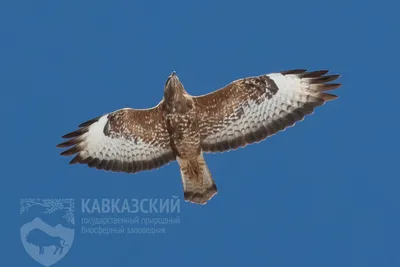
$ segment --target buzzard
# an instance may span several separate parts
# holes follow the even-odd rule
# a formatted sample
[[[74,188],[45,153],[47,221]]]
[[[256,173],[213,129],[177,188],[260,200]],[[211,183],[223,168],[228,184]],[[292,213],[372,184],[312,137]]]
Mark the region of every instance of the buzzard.
[[[327,75],[328,70],[322,70],[309,72],[304,69],[292,70],[239,79],[216,91],[202,96],[192,96],[185,89],[174,71],[168,78],[164,87],[164,97],[157,106],[147,109],[139,109],[125,108],[90,120],[79,125],[79,129],[62,136],[67,140],[57,146],[61,148],[69,148],[60,154],[66,156],[76,155],[69,164],[78,163],[109,171],[131,173],[158,168],[176,160],[180,168],[185,200],[193,203],[204,204],[217,193],[217,188],[202,153],[228,151],[261,141],[288,127],[292,126],[326,102],[338,97],[325,91],[338,89],[342,84],[329,82],[339,79],[340,75]]]

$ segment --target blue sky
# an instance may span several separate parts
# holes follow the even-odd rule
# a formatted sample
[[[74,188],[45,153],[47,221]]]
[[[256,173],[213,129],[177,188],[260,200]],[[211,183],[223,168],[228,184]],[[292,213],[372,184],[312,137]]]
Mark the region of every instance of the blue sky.
[[[14,266],[41,266],[24,251],[19,234],[22,221],[18,212],[19,198],[74,198],[77,202],[76,218],[80,217],[79,198],[162,198],[183,195],[178,166],[174,163],[159,170],[132,175],[97,171],[83,166],[69,166],[67,158],[61,158],[55,145],[61,141],[60,136],[73,129],[83,121],[123,107],[146,108],[157,104],[161,99],[166,78],[175,69],[190,94],[199,95],[219,88],[238,78],[295,68],[326,69],[342,75],[343,87],[337,91],[340,98],[318,109],[315,114],[293,127],[260,143],[229,153],[205,156],[220,193],[205,206],[181,203],[181,224],[169,227],[166,235],[132,235],[96,236],[79,234],[77,222],[74,245],[57,266],[286,266],[400,266],[400,233],[398,155],[399,128],[395,116],[400,95],[398,86],[399,34],[398,5],[393,1],[254,1],[75,1],[53,0],[49,1],[3,1],[0,5],[0,75],[3,151],[1,155],[3,167],[1,183],[3,243],[1,262]]]

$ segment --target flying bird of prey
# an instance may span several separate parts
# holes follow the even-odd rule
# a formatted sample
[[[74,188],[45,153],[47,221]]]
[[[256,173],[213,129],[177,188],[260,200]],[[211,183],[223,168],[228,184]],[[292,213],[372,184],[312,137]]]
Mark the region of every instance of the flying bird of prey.
[[[228,151],[261,141],[270,136],[291,126],[313,112],[316,107],[338,97],[325,91],[338,89],[342,84],[329,82],[339,79],[340,75],[327,75],[328,71],[324,70],[308,72],[303,69],[298,69],[239,79],[216,91],[202,96],[193,96],[188,93],[174,71],[168,78],[164,87],[164,97],[157,106],[147,109],[139,109],[125,108],[90,120],[79,125],[79,129],[63,136],[67,140],[57,146],[61,148],[68,148],[61,155],[68,156],[75,155],[70,164],[79,163],[109,171],[131,173],[158,168],[176,160],[180,168],[185,200],[193,203],[204,204],[217,193],[217,188],[202,153]]]

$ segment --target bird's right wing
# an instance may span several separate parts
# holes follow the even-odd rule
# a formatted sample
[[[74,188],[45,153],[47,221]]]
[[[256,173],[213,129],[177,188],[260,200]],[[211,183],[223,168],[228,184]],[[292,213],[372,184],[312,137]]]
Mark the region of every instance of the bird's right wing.
[[[119,172],[133,173],[144,170],[148,170],[160,167],[176,159],[170,145],[170,138],[163,119],[161,107],[162,102],[157,106],[150,109],[138,110],[127,108],[116,111],[91,120],[81,124],[79,129],[63,136],[68,140],[58,145],[61,148],[71,147],[60,154],[67,156],[76,155],[69,164],[81,163],[99,169],[109,170]]]

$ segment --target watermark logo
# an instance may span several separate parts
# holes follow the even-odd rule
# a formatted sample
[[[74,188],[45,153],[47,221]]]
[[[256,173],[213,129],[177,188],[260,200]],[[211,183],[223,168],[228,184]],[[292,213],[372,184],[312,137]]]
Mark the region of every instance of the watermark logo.
[[[74,203],[74,199],[27,199],[25,198],[20,200],[20,213],[23,223],[20,229],[21,239],[23,245],[27,253],[35,260],[44,266],[51,266],[63,258],[67,254],[73,243],[75,230]]]
[[[133,235],[164,235],[170,232],[174,232],[181,223],[180,214],[180,199],[176,196],[157,198],[94,198],[70,199],[60,199],[26,198],[20,199],[20,213],[22,221],[20,231],[21,242],[27,253],[35,260],[44,266],[50,266],[58,262],[69,252],[74,240],[75,232],[82,236],[108,236],[112,235],[127,238]]]
[[[167,234],[168,229],[180,224],[180,200],[176,195],[169,198],[150,198],[136,199],[138,198],[127,199],[109,198],[81,199],[81,216],[80,221],[81,225],[80,229],[80,233],[84,235],[97,235],[101,236],[108,235],[116,235],[147,234],[151,235],[160,234]]]

